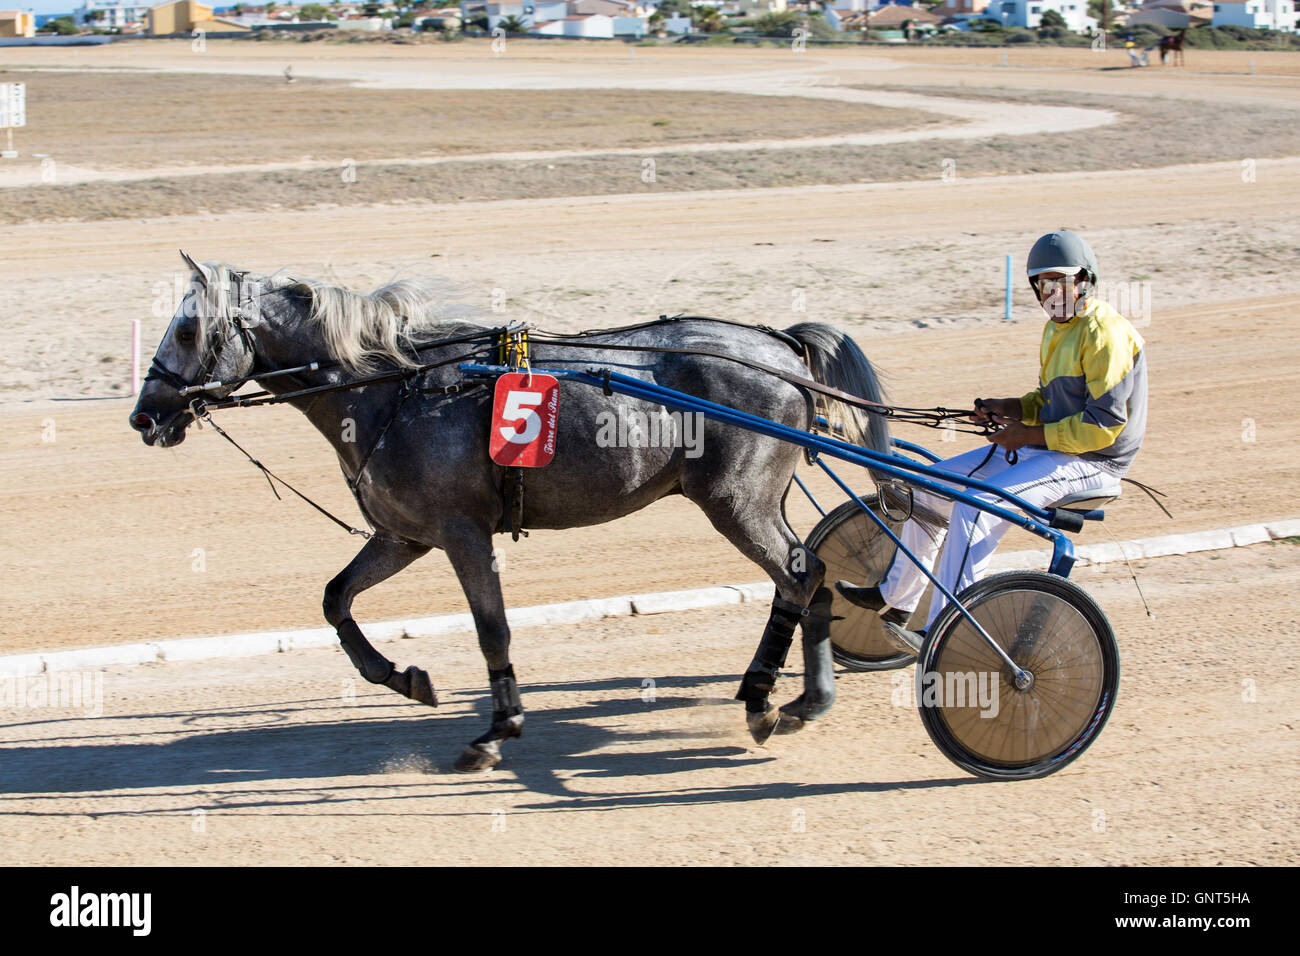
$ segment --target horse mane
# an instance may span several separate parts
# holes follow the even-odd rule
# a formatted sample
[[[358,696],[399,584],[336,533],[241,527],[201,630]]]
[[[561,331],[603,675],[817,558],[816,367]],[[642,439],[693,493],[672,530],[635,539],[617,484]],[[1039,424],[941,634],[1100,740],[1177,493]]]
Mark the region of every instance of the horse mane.
[[[310,310],[303,318],[303,324],[315,327],[331,357],[351,373],[365,373],[385,364],[409,368],[418,363],[410,349],[470,324],[480,310],[466,303],[454,285],[441,277],[424,274],[395,278],[366,294],[321,281],[294,276],[280,271],[268,276],[247,275],[243,280],[262,293],[282,291],[302,295],[310,301]],[[199,338],[205,353],[234,330],[233,321],[241,303],[232,301],[232,278],[238,271],[224,262],[203,263],[207,281],[203,308],[199,310]]]

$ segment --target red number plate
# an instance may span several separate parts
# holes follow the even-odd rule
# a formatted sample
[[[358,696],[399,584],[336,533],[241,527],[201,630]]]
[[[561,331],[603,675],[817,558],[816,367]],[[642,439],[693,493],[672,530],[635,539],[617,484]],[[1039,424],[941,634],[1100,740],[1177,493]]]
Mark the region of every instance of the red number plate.
[[[489,448],[491,458],[495,463],[506,466],[539,467],[549,464],[554,457],[558,415],[559,382],[550,375],[507,373],[500,376],[496,382]]]

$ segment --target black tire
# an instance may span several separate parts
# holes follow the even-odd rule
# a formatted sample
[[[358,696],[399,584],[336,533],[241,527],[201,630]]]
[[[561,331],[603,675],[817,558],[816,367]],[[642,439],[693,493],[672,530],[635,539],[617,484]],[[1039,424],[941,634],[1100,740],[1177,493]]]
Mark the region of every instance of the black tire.
[[[1120,678],[1119,652],[1113,631],[1103,611],[1086,593],[1066,579],[1045,572],[1017,571],[989,576],[957,595],[967,609],[1020,667],[1033,674],[1033,683],[1024,690],[1016,689],[1010,669],[952,604],[937,617],[921,651],[915,687],[921,719],[935,745],[957,765],[978,776],[1001,780],[1033,779],[1052,774],[1077,758],[1100,734],[1114,706]],[[976,691],[988,690],[972,707],[968,696],[973,676]]]
[[[914,655],[900,652],[884,637],[879,614],[852,605],[835,591],[834,583],[841,578],[860,586],[879,585],[893,560],[897,548],[855,502],[849,501],[834,509],[817,524],[807,538],[805,546],[827,564],[825,583],[833,595],[832,614],[843,619],[832,621],[830,628],[833,658],[838,664],[855,671],[891,670],[907,666],[917,659]],[[904,523],[887,518],[880,510],[876,495],[862,497],[863,502],[897,534]]]

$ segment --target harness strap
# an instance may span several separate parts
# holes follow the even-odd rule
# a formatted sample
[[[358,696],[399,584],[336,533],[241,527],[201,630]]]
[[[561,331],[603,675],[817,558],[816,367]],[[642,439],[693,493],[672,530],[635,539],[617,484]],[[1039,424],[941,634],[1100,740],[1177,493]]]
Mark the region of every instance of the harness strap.
[[[528,536],[528,532],[523,528],[525,477],[523,467],[506,466],[502,484],[503,511],[502,529],[511,534],[513,541],[518,541],[521,536]],[[528,325],[516,326],[512,324],[501,330],[497,345],[498,363],[516,371],[520,368],[529,369],[528,344]]]
[[[369,461],[397,418],[402,407],[410,393],[410,389],[404,384],[399,391],[399,397],[393,408],[388,420],[359,463],[355,479],[351,479],[347,482],[351,490],[356,494],[361,480],[368,466]]]
[[[210,414],[205,411],[195,417],[213,426],[214,430],[243,454],[255,466],[263,472],[277,497],[280,497],[271,481],[273,479],[278,482],[332,521],[353,535],[359,535],[368,540],[373,537],[373,532],[368,532],[351,526],[305,495],[274,473],[262,463],[254,458],[232,438],[212,419]]]
[[[798,355],[804,358],[806,350],[804,344],[794,337],[785,332],[766,325],[752,325],[748,323],[718,317],[678,313],[670,316],[662,314],[655,320],[611,328],[579,331],[575,333],[562,333],[566,337],[585,338],[634,331],[682,321],[707,321],[749,329],[757,329],[787,344]],[[550,335],[560,334],[538,329]]]
[[[794,386],[829,397],[880,416],[935,427],[945,427],[943,423],[951,420],[968,418],[972,412],[965,410],[952,410],[944,407],[918,408],[889,405],[869,400],[802,376],[754,360],[705,349],[687,349],[642,345],[589,344],[558,339],[533,337],[533,344],[555,347],[572,347],[599,350],[628,351],[701,356],[727,360],[770,374]],[[987,427],[973,428],[958,428],[954,430],[981,435],[988,435],[992,429]]]
[[[1165,493],[1132,478],[1124,477],[1121,481],[1134,485],[1147,494],[1150,499],[1165,513],[1167,517],[1172,518],[1172,515],[1162,502],[1159,501],[1156,496],[1164,497],[1168,497]]]
[[[233,397],[204,405],[212,410],[229,408],[279,404],[296,398],[336,391],[347,390],[413,377],[437,368],[484,356],[492,347],[492,340],[499,333],[486,329],[475,333],[451,338],[423,345],[413,349],[417,354],[436,347],[473,342],[484,342],[482,347],[453,358],[374,374],[350,381],[311,387],[276,396],[268,396],[263,392],[253,396]],[[213,387],[236,388],[252,380],[340,366],[338,361],[331,360],[310,363],[293,369],[275,370],[269,373],[259,373],[223,383],[213,383]],[[201,390],[203,386],[187,386],[190,392]]]

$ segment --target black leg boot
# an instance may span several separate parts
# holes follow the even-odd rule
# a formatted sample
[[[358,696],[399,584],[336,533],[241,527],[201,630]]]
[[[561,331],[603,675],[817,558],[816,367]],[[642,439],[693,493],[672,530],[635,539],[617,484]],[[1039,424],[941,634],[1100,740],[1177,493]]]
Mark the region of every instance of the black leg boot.
[[[831,709],[835,698],[835,679],[831,649],[830,634],[832,594],[826,587],[817,590],[801,623],[803,652],[805,665],[804,690],[800,696],[782,707],[776,734],[789,734],[802,730],[806,723],[822,717]]]
[[[780,670],[785,664],[795,628],[806,612],[803,608],[778,596],[774,598],[770,615],[758,648],[735,697],[745,702],[747,724],[755,743],[764,744],[775,729],[779,716],[768,700],[775,685]]]

